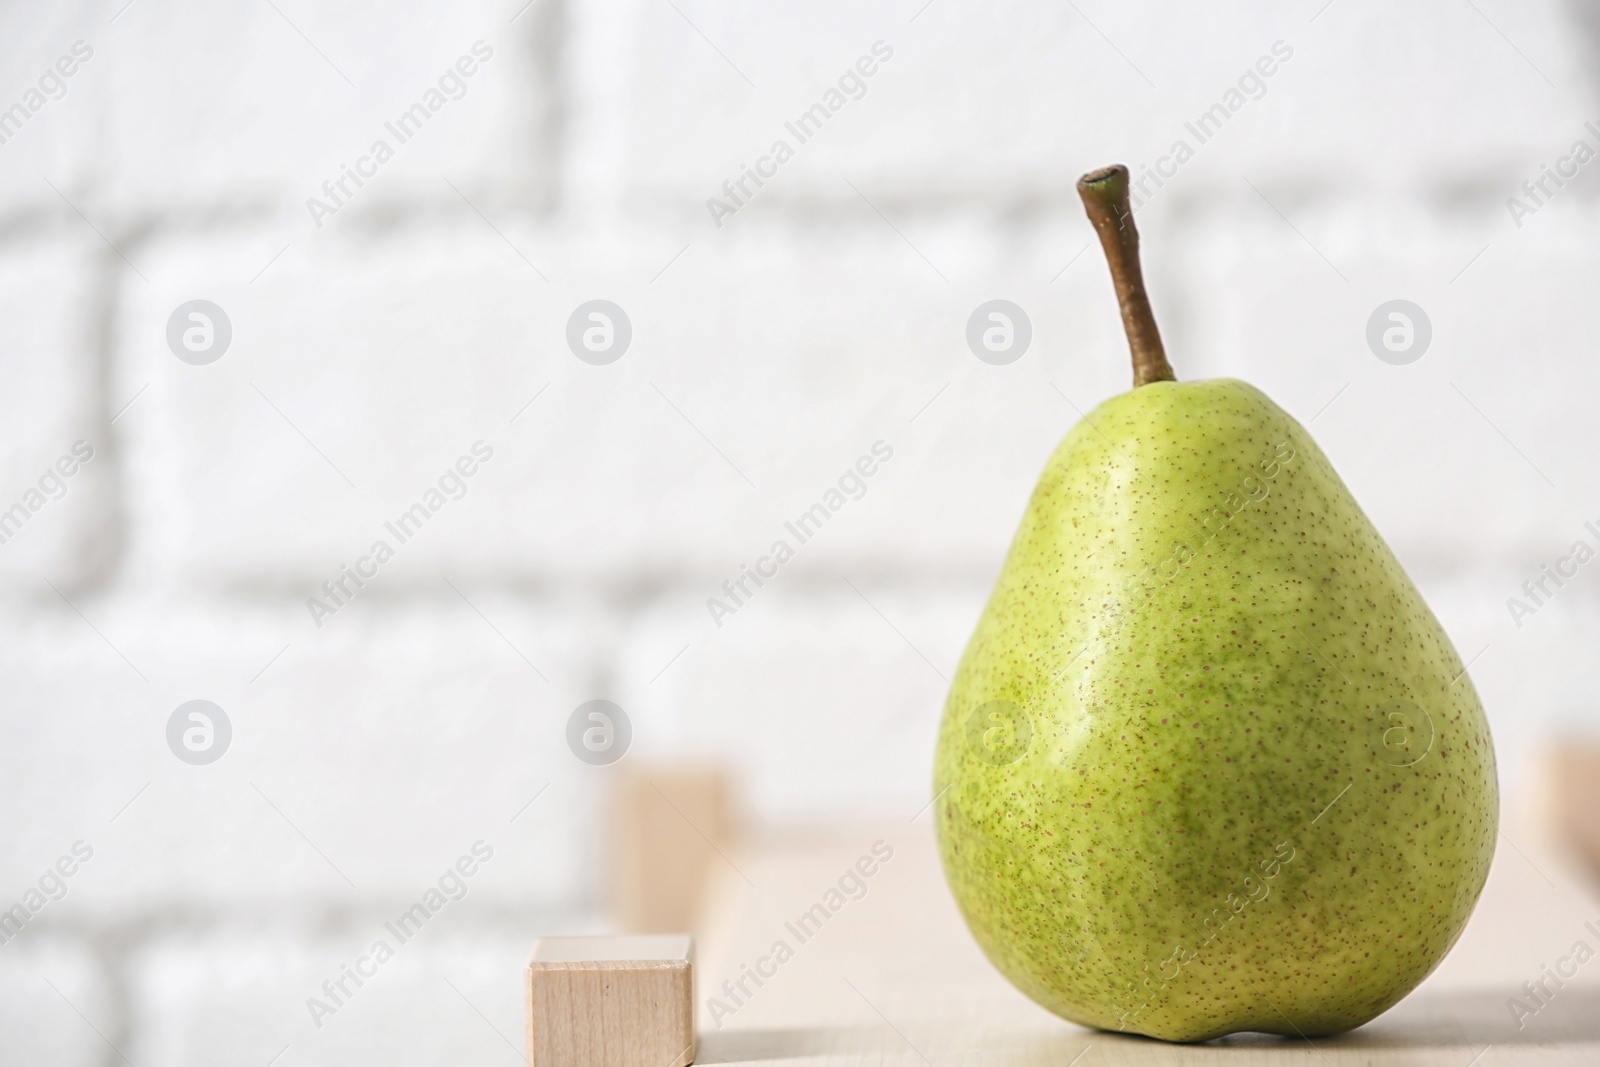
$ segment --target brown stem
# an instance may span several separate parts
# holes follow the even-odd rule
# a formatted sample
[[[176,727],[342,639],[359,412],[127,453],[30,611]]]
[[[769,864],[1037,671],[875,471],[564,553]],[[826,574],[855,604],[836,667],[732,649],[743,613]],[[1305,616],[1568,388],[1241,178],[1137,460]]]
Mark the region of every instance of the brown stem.
[[[1152,382],[1177,380],[1166,355],[1144,286],[1139,256],[1139,240],[1129,200],[1127,167],[1115,165],[1085,174],[1076,185],[1107,258],[1132,356],[1135,388]]]

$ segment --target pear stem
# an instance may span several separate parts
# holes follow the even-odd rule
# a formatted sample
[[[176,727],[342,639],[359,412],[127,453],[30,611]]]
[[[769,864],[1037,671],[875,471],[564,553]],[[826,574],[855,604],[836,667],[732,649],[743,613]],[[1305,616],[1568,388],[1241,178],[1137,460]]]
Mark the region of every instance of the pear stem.
[[[1099,237],[1108,261],[1132,357],[1135,388],[1152,382],[1176,380],[1174,371],[1168,362],[1144,285],[1139,255],[1139,240],[1129,200],[1127,167],[1115,165],[1085,174],[1076,185],[1088,215]]]

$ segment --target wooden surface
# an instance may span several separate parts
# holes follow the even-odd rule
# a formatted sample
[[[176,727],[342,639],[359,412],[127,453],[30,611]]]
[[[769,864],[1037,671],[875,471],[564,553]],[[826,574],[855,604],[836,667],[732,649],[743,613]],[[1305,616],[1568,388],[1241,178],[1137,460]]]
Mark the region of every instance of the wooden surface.
[[[1549,777],[1555,818],[1566,843],[1579,855],[1595,877],[1600,879],[1600,742],[1573,739],[1551,754]]]
[[[716,768],[624,766],[617,772],[612,798],[609,870],[609,895],[614,919],[622,930],[638,933],[662,933],[695,930],[717,849],[726,843],[732,834],[732,800],[728,774]]]
[[[693,1059],[693,945],[687,936],[619,937],[546,938],[535,941],[525,980],[528,1061],[531,1067],[683,1067]]]
[[[914,823],[862,829],[730,849],[715,873],[707,926],[700,940],[696,1006],[700,1037],[699,1064],[790,1064],[811,1067],[1044,1067],[1237,1063],[1334,1067],[1390,1063],[1429,1067],[1498,1067],[1505,1064],[1600,1065],[1600,957],[1589,962],[1519,1029],[1506,1003],[1582,941],[1600,952],[1600,940],[1584,924],[1600,925],[1600,902],[1577,867],[1507,821],[1485,894],[1460,942],[1434,975],[1395,1009],[1350,1035],[1310,1041],[1243,1034],[1205,1045],[1180,1046],[1080,1029],[1038,1008],[1008,984],[985,960],[959,918],[939,870],[927,812]],[[860,899],[848,898],[819,928],[795,926],[881,840],[894,856],[877,863]],[[749,996],[708,1001],[743,975]],[[746,973],[764,957],[768,976],[758,987]],[[780,964],[772,951],[782,941],[794,954]]]

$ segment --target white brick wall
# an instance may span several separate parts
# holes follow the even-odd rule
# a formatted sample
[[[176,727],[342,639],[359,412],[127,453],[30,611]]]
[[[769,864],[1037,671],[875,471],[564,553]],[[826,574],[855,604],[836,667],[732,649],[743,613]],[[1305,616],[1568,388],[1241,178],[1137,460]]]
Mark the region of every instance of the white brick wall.
[[[534,931],[598,925],[605,771],[566,751],[565,720],[584,699],[614,698],[633,719],[635,759],[716,758],[734,767],[758,823],[908,816],[923,803],[942,696],[1045,456],[1082,412],[1127,386],[1126,353],[1105,270],[1070,185],[1084,169],[1115,159],[1153,164],[1182,136],[1198,150],[1140,211],[1150,285],[1179,375],[1247,377],[1312,427],[1469,659],[1495,728],[1508,796],[1528,792],[1537,751],[1559,732],[1596,731],[1589,649],[1600,605],[1587,574],[1518,629],[1504,601],[1600,516],[1592,437],[1596,199],[1589,170],[1517,227],[1504,203],[1597,118],[1595,50],[1558,3],[1230,5],[1190,14],[1170,6],[830,4],[783,12],[717,3],[576,0],[234,7],[107,2],[0,14],[1,110],[81,38],[95,53],[0,151],[0,510],[16,502],[81,437],[96,455],[0,549],[1,905],[10,905],[77,839],[96,855],[0,955],[5,1056],[24,1063],[120,1063],[95,1026],[138,1062],[332,1062],[378,1047],[390,1063],[504,1055],[521,1040],[514,986],[504,984]],[[303,1001],[376,922],[479,837],[498,850],[466,904],[325,1029],[311,1028]],[[894,455],[750,603],[717,627],[705,605],[881,439]],[[319,229],[305,205],[481,37],[494,56]],[[320,629],[305,606],[481,438],[495,456]],[[881,38],[894,56],[720,229],[705,206]],[[1399,296],[1428,311],[1434,347],[1414,366],[1382,365],[1363,340],[1369,314]],[[1032,348],[1008,367],[979,363],[965,345],[968,315],[995,297],[1018,302],[1032,320]],[[233,721],[232,748],[210,767],[180,763],[163,734],[174,707],[213,699]],[[567,350],[567,317],[596,297],[626,309],[634,339],[618,362],[593,367]],[[169,316],[192,298],[217,302],[233,326],[230,350],[208,366],[178,361],[165,340]],[[1184,130],[1280,39],[1295,51],[1206,144]]]
[[[946,686],[987,591],[974,583],[915,590],[844,571],[807,581],[782,575],[716,628],[702,602],[717,589],[659,605],[624,642],[619,702],[633,710],[640,756],[656,759],[711,754],[739,774],[747,807],[760,821],[781,823],[846,819],[866,808],[911,817],[926,799],[937,720]]]
[[[7,1036],[0,1050],[0,1063],[11,1065],[51,1064],[72,1067],[102,1063],[115,1054],[102,1035],[117,1035],[120,1021],[109,989],[92,953],[80,942],[47,933],[42,935],[31,934],[0,949],[0,1022]]]
[[[113,489],[116,458],[106,423],[115,412],[105,410],[104,375],[94,351],[104,318],[103,270],[96,251],[75,236],[42,236],[0,248],[0,350],[6,354],[7,387],[0,397],[0,417],[8,428],[0,445],[0,512],[11,517],[0,521],[0,581],[13,595],[55,599],[48,582],[69,589],[103,576],[118,547]]]
[[[1587,394],[1595,375],[1571,350],[1591,329],[1587,295],[1596,285],[1596,258],[1584,239],[1598,218],[1592,202],[1558,202],[1517,231],[1504,212],[1479,220],[1440,219],[1420,222],[1371,199],[1336,207],[1283,205],[1306,240],[1246,188],[1233,210],[1203,220],[1160,265],[1157,278],[1180,286],[1180,336],[1194,346],[1172,354],[1200,374],[1241,376],[1260,386],[1303,421],[1315,419],[1313,430],[1373,519],[1413,569],[1453,568],[1547,550],[1552,534],[1591,514],[1599,485],[1585,446]],[[1365,344],[1366,320],[1380,303],[1407,298],[1426,310],[1434,330],[1430,349],[1418,363],[1393,367],[1376,360]]]
[[[457,594],[441,582],[437,591],[353,604],[317,630],[300,604],[274,610],[83,600],[86,622],[70,610],[32,613],[32,627],[5,649],[16,743],[3,750],[6,807],[29,813],[14,829],[2,863],[8,882],[23,886],[73,840],[85,838],[97,851],[57,910],[113,917],[175,900],[206,907],[303,899],[342,901],[405,893],[480,837],[500,848],[489,893],[528,905],[562,906],[591,885],[600,773],[571,759],[564,744],[565,717],[590,693],[603,627],[584,621],[584,610],[530,614],[528,602],[465,583]],[[177,705],[199,697],[221,705],[233,726],[231,746],[221,760],[205,767],[184,765],[166,748],[165,723]],[[550,791],[518,818],[521,808],[546,785]]]
[[[0,64],[7,72],[0,108],[7,112],[20,103],[25,111],[0,124],[0,192],[5,198],[4,214],[10,220],[28,216],[56,219],[76,218],[51,183],[71,197],[103,172],[108,73],[104,49],[105,17],[96,3],[79,1],[33,11],[16,7],[0,15]],[[72,49],[79,41],[83,46],[75,56]]]
[[[382,965],[363,965],[378,973],[359,987],[347,980],[338,1005],[321,989],[367,952],[377,937],[396,943],[375,914],[348,934],[288,929],[231,930],[210,937],[176,936],[131,962],[139,1016],[148,1023],[128,1055],[135,1061],[183,1065],[267,1061],[282,1053],[284,1062],[318,1065],[380,1059],[386,1062],[493,1062],[521,1054],[520,974],[532,940],[509,926],[450,931],[426,929]],[[306,1002],[314,997],[334,1008],[333,1014],[313,1013]]]
[[[104,28],[111,134],[103,173],[110,197],[124,210],[165,210],[184,217],[198,207],[220,208],[235,202],[293,207],[286,240],[316,233],[304,202],[383,139],[395,153],[379,167],[370,187],[347,184],[353,205],[437,200],[452,195],[443,181],[452,177],[464,192],[488,194],[494,202],[537,203],[546,189],[537,136],[552,106],[546,84],[547,17],[536,9],[510,23],[515,7],[493,2],[462,4],[423,2],[398,9],[376,2],[330,8],[292,3],[235,8],[193,3],[128,10]],[[420,101],[430,108],[421,132],[403,141],[384,127]],[[122,3],[110,0],[101,6],[115,13]]]
[[[1442,3],[1413,8],[1398,24],[1381,4],[1343,3],[1308,23],[1308,13],[1256,0],[1207,6],[1204,25],[1154,4],[1139,9],[1099,2],[1066,7],[1012,3],[978,12],[955,5],[835,3],[756,18],[731,6],[702,3],[682,7],[710,44],[667,6],[629,5],[630,18],[601,16],[582,3],[572,23],[580,41],[591,35],[625,48],[625,64],[596,66],[589,123],[613,172],[608,183],[654,214],[680,210],[699,227],[709,220],[702,202],[779,138],[788,137],[797,156],[753,202],[854,202],[844,177],[900,206],[985,208],[1043,198],[1074,202],[1072,179],[1107,158],[1152,164],[1182,137],[1197,153],[1182,171],[1184,184],[1284,176],[1316,187],[1438,191],[1486,177],[1567,145],[1586,116],[1584,73],[1560,5],[1495,3],[1474,8]],[[879,39],[894,53],[814,139],[801,144],[782,127],[816,102]],[[1280,40],[1285,58],[1226,124],[1224,133],[1203,143],[1183,128],[1214,105]]]

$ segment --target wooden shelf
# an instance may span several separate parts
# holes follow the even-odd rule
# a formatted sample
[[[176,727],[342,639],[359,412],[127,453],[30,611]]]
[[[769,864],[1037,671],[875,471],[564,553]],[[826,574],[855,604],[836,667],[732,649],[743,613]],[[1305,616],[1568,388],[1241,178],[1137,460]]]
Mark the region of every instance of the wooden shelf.
[[[700,1064],[790,1064],[811,1067],[1029,1067],[1120,1064],[1171,1065],[1245,1060],[1258,1065],[1344,1065],[1396,1063],[1426,1067],[1496,1067],[1503,1064],[1600,1065],[1600,957],[1590,962],[1519,1030],[1506,1002],[1581,939],[1600,952],[1600,940],[1585,928],[1586,921],[1600,927],[1600,900],[1560,857],[1523,840],[1500,846],[1483,899],[1460,942],[1435,974],[1396,1008],[1355,1033],[1316,1042],[1243,1034],[1198,1047],[1082,1030],[1042,1010],[1009,985],[984,958],[959,917],[939,869],[928,813],[915,823],[730,847],[714,871],[706,926],[701,935],[696,1000]],[[879,840],[894,853],[863,880],[867,892],[812,925],[795,925]],[[759,963],[772,977],[744,978],[745,998],[723,992],[723,981],[736,982]],[[779,963],[771,950],[782,940],[794,953]]]

